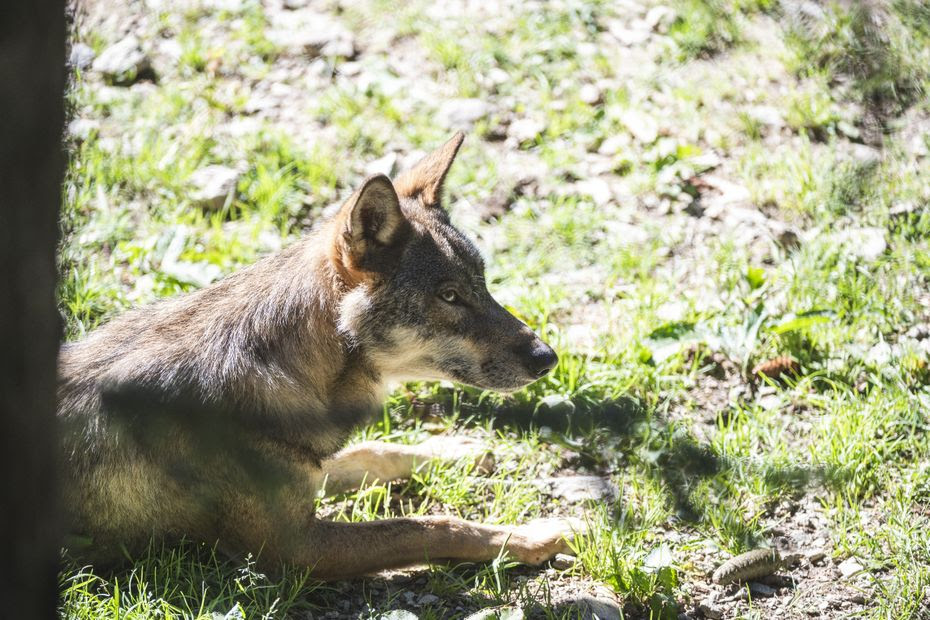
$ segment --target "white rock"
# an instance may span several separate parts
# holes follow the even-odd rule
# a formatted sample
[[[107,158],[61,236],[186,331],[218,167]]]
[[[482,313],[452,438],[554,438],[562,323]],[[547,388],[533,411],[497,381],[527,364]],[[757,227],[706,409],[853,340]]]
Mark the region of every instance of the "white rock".
[[[854,557],[849,557],[838,565],[837,567],[844,578],[849,578],[865,569]]]
[[[672,23],[676,20],[677,14],[672,8],[663,5],[659,5],[650,9],[644,19],[646,26],[652,30],[663,34],[667,32]]]
[[[882,158],[882,154],[880,150],[864,144],[854,143],[849,143],[849,152],[853,159],[865,166],[873,166],[879,164]]]
[[[751,106],[747,111],[749,117],[759,123],[774,128],[779,128],[784,127],[785,121],[781,113],[777,108],[770,106],[760,106]]]
[[[598,476],[564,476],[538,479],[537,483],[544,486],[548,486],[553,497],[560,498],[572,503],[594,500],[613,499],[617,497],[618,491],[609,478]]]
[[[595,85],[590,83],[582,85],[579,91],[579,97],[584,104],[595,105],[602,101],[602,94],[599,88]]]
[[[928,148],[927,142],[925,134],[918,133],[911,137],[908,143],[908,150],[915,156],[919,158],[926,157],[930,151]]]
[[[69,64],[74,67],[83,70],[90,66],[94,60],[95,56],[95,52],[88,45],[81,43],[73,43],[69,56]]]
[[[880,342],[871,347],[865,358],[866,363],[874,367],[883,367],[890,363],[895,356],[895,352],[891,344],[884,342]]]
[[[224,620],[245,620],[245,616],[241,607],[238,603],[233,608],[228,611],[223,617]]]
[[[183,48],[179,42],[175,39],[164,39],[158,43],[157,49],[159,53],[172,61],[172,62],[177,63],[183,55]]]
[[[917,214],[919,210],[917,203],[912,201],[905,201],[894,204],[889,211],[889,215],[893,218],[900,218]]]
[[[604,225],[608,235],[612,236],[612,242],[622,246],[644,243],[649,240],[649,234],[639,226],[614,220],[607,220]]]
[[[616,134],[605,138],[598,149],[598,153],[602,155],[615,155],[630,148],[630,140],[628,134]]]
[[[474,613],[466,617],[465,620],[524,620],[524,613],[520,607],[491,607]]]
[[[768,394],[757,397],[756,403],[763,411],[775,411],[781,408],[782,404],[782,398],[777,394]]]
[[[492,106],[482,99],[472,98],[464,98],[462,99],[453,99],[445,101],[440,107],[437,114],[437,119],[440,125],[449,129],[470,129],[478,121],[488,116],[492,110]]]
[[[655,572],[662,568],[670,566],[674,563],[674,557],[671,549],[668,545],[662,544],[652,549],[643,561],[643,565],[646,570],[650,572]]]
[[[92,65],[93,70],[100,73],[113,83],[120,84],[132,84],[138,77],[151,69],[150,60],[142,49],[139,40],[131,35],[105,49],[94,61]]]
[[[201,207],[214,210],[222,208],[235,192],[240,176],[239,170],[220,165],[209,165],[194,172],[188,180],[194,189],[191,194],[191,199]]]
[[[97,119],[88,119],[78,118],[71,121],[68,125],[68,135],[77,140],[85,140],[95,132],[99,131],[100,123]]]
[[[487,78],[492,84],[499,85],[505,83],[511,79],[510,74],[506,71],[498,67],[492,67],[488,72]]]
[[[204,9],[216,11],[236,12],[240,12],[246,8],[251,2],[247,0],[202,0],[202,5]]]
[[[520,143],[535,140],[545,129],[545,123],[531,118],[522,118],[512,122],[508,128],[508,135]]]
[[[302,52],[312,57],[318,56],[352,58],[357,54],[355,37],[346,27],[328,15],[309,10],[296,10],[281,13],[273,19],[272,27],[265,33],[269,40],[277,46],[293,52]]]
[[[582,181],[579,181],[572,185],[572,193],[575,194],[589,195],[597,206],[603,206],[609,203],[613,198],[613,193],[609,185],[603,178],[593,177]]]
[[[608,29],[611,35],[615,37],[620,43],[626,46],[635,46],[643,43],[648,40],[651,35],[650,31],[646,28],[636,29],[627,27],[625,23],[620,20],[613,20],[608,25]]]
[[[865,227],[844,230],[831,235],[832,240],[844,246],[845,250],[851,255],[867,261],[873,261],[883,254],[887,250],[886,230],[878,227]]]
[[[410,611],[400,609],[389,611],[376,616],[377,620],[418,620],[418,616]],[[404,597],[412,601],[412,592],[407,591],[404,595],[409,595]]]
[[[658,126],[652,118],[644,114],[634,110],[628,110],[621,115],[621,120],[636,140],[645,146],[654,143],[658,137]]]

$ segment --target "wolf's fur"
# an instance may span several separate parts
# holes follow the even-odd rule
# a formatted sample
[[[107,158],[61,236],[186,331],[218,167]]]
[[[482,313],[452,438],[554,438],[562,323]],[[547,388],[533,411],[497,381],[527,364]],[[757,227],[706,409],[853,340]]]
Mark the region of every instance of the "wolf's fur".
[[[314,565],[321,576],[354,574],[432,558],[489,559],[504,545],[520,560],[537,562],[564,548],[562,523],[506,529],[445,518],[394,519],[368,524],[336,524],[313,519],[314,493],[326,477],[337,487],[350,487],[366,476],[387,479],[408,474],[417,462],[447,450],[363,443],[338,454],[352,430],[379,409],[387,381],[402,379],[449,379],[490,389],[513,390],[532,381],[555,365],[555,354],[524,325],[495,302],[485,287],[482,259],[468,239],[455,229],[440,204],[443,181],[463,138],[460,133],[393,183],[383,175],[368,178],[330,222],[294,245],[207,288],[119,316],[77,343],[65,345],[60,355],[59,418],[64,422],[67,471],[64,492],[74,531],[93,539],[92,556],[107,557],[119,545],[133,549],[155,537],[185,536],[242,551],[262,552],[264,559]]]

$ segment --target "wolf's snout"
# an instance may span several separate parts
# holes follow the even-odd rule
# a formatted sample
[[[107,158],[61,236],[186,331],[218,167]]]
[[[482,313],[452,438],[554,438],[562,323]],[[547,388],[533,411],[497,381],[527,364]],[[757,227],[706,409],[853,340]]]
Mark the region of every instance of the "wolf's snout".
[[[558,357],[554,350],[548,345],[538,338],[535,338],[528,348],[527,366],[533,376],[540,378],[549,373],[558,364]]]

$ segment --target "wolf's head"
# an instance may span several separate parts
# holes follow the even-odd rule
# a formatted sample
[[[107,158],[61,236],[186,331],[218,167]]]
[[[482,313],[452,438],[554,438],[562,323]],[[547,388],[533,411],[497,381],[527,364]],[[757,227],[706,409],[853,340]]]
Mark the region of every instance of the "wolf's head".
[[[331,259],[347,291],[340,304],[340,328],[371,361],[385,380],[447,379],[487,389],[511,392],[547,374],[557,363],[557,355],[532,330],[497,303],[486,288],[483,259],[471,241],[453,226],[441,203],[443,181],[465,136],[459,133],[393,182],[384,175],[369,177],[341,209],[331,225]]]

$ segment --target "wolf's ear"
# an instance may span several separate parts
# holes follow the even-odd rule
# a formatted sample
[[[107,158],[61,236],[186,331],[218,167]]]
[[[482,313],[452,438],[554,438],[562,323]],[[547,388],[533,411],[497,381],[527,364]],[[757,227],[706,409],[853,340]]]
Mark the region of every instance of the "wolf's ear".
[[[425,207],[439,207],[441,202],[443,182],[464,139],[464,133],[459,131],[442,146],[425,157],[412,168],[402,173],[395,181],[395,186],[399,195],[409,198],[418,198]]]
[[[410,225],[401,210],[398,197],[390,180],[383,173],[366,179],[361,186],[341,209],[341,238],[351,263],[351,267],[369,269],[381,262],[385,267],[384,254],[394,251],[405,243],[409,235]]]

